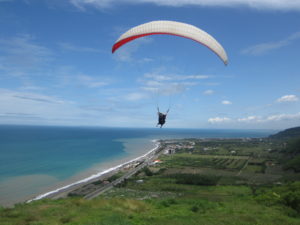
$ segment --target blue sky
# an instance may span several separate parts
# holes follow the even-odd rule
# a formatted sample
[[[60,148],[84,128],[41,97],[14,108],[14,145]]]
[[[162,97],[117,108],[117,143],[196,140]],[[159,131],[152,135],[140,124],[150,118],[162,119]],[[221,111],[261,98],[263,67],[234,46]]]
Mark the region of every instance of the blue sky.
[[[294,0],[154,0],[28,0],[0,0],[0,124],[60,125],[77,126],[150,127],[156,126],[156,105],[164,112],[171,106],[166,127],[191,128],[251,128],[282,129],[300,125],[300,0]],[[111,47],[121,34],[130,28],[154,20],[172,20],[191,24],[204,30],[213,36],[222,44],[228,55],[229,61],[228,66],[224,66],[220,59],[206,47],[187,39],[165,35],[155,35],[139,39],[120,48],[115,54],[111,54]]]

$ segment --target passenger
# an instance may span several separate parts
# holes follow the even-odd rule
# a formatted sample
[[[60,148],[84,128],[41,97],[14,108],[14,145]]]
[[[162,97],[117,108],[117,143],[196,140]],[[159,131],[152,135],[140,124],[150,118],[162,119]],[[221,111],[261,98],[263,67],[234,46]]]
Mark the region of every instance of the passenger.
[[[156,126],[160,125],[160,127],[161,129],[164,124],[165,124],[167,115],[169,111],[169,108],[165,114],[164,114],[159,111],[159,108],[157,108],[158,110],[158,124]]]

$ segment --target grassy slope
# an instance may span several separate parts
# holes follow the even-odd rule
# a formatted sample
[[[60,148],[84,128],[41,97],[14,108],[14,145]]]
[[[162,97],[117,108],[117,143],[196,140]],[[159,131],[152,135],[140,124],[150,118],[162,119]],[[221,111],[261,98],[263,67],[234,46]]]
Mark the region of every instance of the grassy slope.
[[[175,198],[143,200],[143,201],[130,198],[112,198],[108,199],[100,198],[88,201],[76,198],[60,200],[45,200],[23,205],[18,205],[13,209],[2,209],[0,222],[2,225],[11,224],[68,224],[113,225],[120,224],[125,225],[134,224],[179,225],[190,224],[188,225],[199,224],[234,224],[238,225],[267,224],[279,225],[286,224],[299,224],[299,219],[291,217],[281,211],[284,210],[277,206],[267,206],[257,203],[249,194],[250,190],[245,187],[214,187],[204,191],[208,197],[216,194],[229,195],[230,199],[228,196],[217,201],[208,200],[205,198],[190,196]]]

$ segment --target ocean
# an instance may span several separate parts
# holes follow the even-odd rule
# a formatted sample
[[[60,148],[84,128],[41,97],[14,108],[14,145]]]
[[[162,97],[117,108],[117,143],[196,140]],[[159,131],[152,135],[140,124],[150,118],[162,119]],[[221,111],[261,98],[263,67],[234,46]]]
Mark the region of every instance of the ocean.
[[[155,147],[154,139],[183,138],[233,138],[256,137],[265,137],[276,132],[273,130],[223,130],[201,129],[134,128],[66,127],[40,126],[23,126],[1,125],[0,128],[0,205],[5,206],[10,206],[15,203],[22,202],[34,198],[34,197],[79,181],[96,174],[100,173],[144,154]]]

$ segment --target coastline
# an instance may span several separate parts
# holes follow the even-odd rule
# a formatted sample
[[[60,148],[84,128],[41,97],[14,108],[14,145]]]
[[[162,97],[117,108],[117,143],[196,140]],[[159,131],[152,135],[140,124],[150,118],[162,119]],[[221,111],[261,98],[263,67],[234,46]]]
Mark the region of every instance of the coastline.
[[[99,172],[95,174],[93,174],[85,178],[80,180],[64,186],[37,196],[31,199],[26,201],[26,203],[27,203],[45,198],[51,198],[56,199],[61,197],[65,197],[72,191],[83,186],[91,183],[97,181],[95,180],[105,179],[113,175],[119,171],[125,168],[134,164],[138,163],[139,161],[148,160],[152,157],[155,156],[155,151],[161,147],[160,141],[155,139],[154,139],[150,141],[154,143],[155,143],[155,147],[148,151],[144,154],[128,161],[126,162]]]
[[[143,156],[143,155],[156,146],[151,140],[155,139],[160,140],[166,139],[197,138],[262,137],[262,132],[253,133],[253,131],[243,132],[228,130],[184,130],[179,129],[171,130],[164,130],[138,129],[113,129],[109,130],[103,129],[98,130],[78,129],[73,130],[66,135],[65,129],[61,128],[55,128],[55,132],[47,127],[37,128],[23,128],[15,127],[9,131],[20,135],[14,136],[9,136],[13,140],[8,141],[4,138],[0,144],[7,143],[7,147],[0,149],[11,149],[11,151],[6,151],[7,155],[8,161],[2,160],[2,173],[9,176],[12,170],[12,176],[4,177],[0,182],[0,204],[5,207],[11,207],[18,203],[23,203],[29,200],[45,198],[62,195],[68,190],[77,188],[84,189],[85,184],[92,183],[94,179],[107,179],[116,171],[121,169],[121,165],[125,165],[129,162]],[[85,153],[85,149],[91,149],[91,155],[94,160],[88,160],[89,155],[82,159],[78,156]],[[79,148],[74,149],[75,164],[68,162],[68,154],[72,154],[74,146]],[[48,154],[45,160],[38,155],[46,144],[45,153]],[[61,151],[51,151],[56,149],[63,145],[63,158],[60,158]],[[41,134],[41,141],[35,140],[35,134]],[[79,141],[73,138],[77,135],[84,138]],[[30,134],[25,143],[23,136],[28,133]],[[48,171],[47,165],[51,165],[54,170]],[[25,171],[24,173],[19,173],[15,167]],[[14,158],[17,153],[19,158]],[[106,153],[102,156],[102,150]],[[33,167],[29,163],[31,159]],[[106,138],[98,139],[102,136]],[[26,172],[28,168],[31,172]],[[56,136],[60,137],[59,141]],[[55,159],[59,156],[59,160]]]

